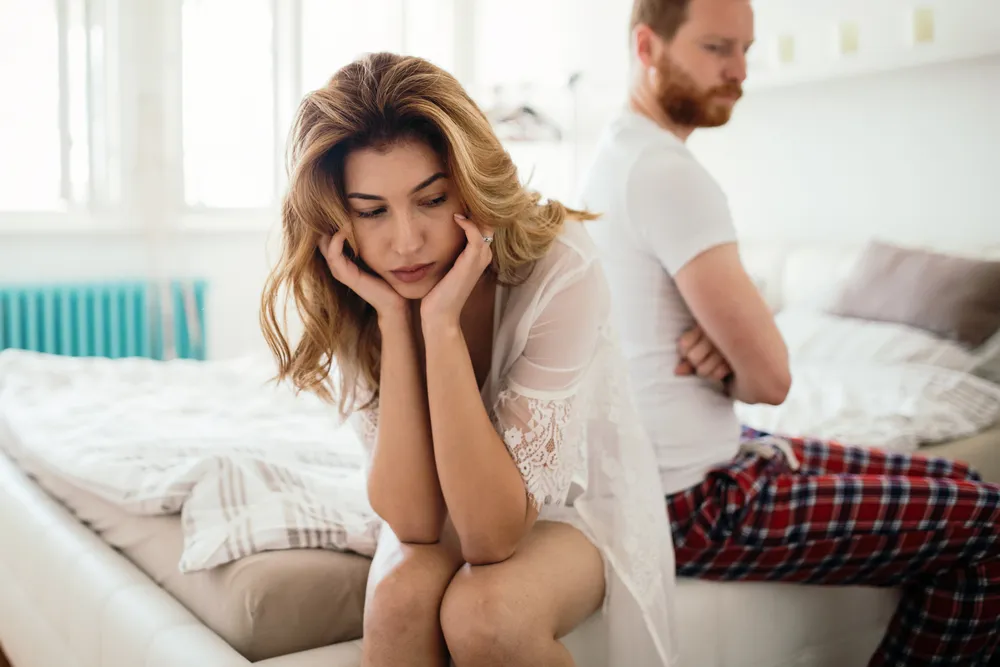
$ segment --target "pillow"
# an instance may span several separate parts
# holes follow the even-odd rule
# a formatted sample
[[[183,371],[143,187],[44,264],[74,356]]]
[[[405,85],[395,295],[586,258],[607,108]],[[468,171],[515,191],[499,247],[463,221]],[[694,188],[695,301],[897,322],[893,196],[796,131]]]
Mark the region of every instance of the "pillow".
[[[32,479],[40,489],[56,499],[110,547],[121,553],[244,657],[254,663],[360,638],[363,632],[363,611],[371,559],[354,553],[307,547],[261,551],[214,568],[185,573],[177,566],[185,549],[181,515],[177,514],[152,516],[131,513],[74,483],[47,466],[43,458],[23,450],[4,415],[0,413],[0,479],[6,465],[15,466]]]
[[[985,261],[872,242],[867,247],[828,310],[831,314],[868,320],[903,324],[928,331],[971,348],[979,347],[1000,329],[1000,261]]]

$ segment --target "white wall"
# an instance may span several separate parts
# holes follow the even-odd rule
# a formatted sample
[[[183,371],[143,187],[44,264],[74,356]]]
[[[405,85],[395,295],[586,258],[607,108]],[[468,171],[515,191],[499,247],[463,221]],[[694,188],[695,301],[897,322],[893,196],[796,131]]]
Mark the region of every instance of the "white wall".
[[[689,144],[727,190],[740,234],[757,239],[857,241],[876,235],[897,242],[942,243],[951,246],[1000,243],[1000,210],[994,196],[1000,181],[1000,56],[984,59],[923,67],[870,76],[748,92],[727,127],[696,132]]]
[[[727,128],[697,131],[690,144],[728,191],[740,233],[754,239],[859,241],[875,235],[895,241],[960,246],[1000,242],[1000,217],[990,200],[1000,168],[1000,55],[961,60],[971,54],[997,53],[1000,36],[1000,4],[987,0],[818,0],[756,0],[757,36],[747,93]],[[585,4],[566,0],[545,0],[546,12],[505,12],[506,0],[478,0],[484,19],[477,27],[477,80],[486,89],[492,81],[538,80],[535,98],[578,136],[566,145],[510,146],[523,173],[537,169],[533,183],[546,194],[571,199],[578,170],[585,168],[601,126],[624,102],[627,65],[627,27],[631,0],[607,0]],[[909,31],[911,12],[919,6],[935,8],[934,43],[914,45]],[[850,20],[859,26],[862,47],[857,55],[841,56],[834,47],[838,22]],[[572,71],[582,72],[575,114],[566,110],[567,92],[558,88]],[[796,38],[796,62],[778,64],[776,45],[780,35]],[[568,28],[558,41],[546,39],[557,15]],[[539,20],[526,25],[521,16],[539,16]]]

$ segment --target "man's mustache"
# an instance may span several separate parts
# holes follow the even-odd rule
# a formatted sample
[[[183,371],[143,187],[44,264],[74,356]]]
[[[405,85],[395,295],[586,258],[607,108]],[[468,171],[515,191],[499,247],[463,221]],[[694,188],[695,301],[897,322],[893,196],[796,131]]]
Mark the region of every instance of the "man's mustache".
[[[738,82],[731,82],[717,87],[711,90],[710,95],[712,97],[722,96],[731,97],[738,99],[743,96],[743,92],[742,85]]]

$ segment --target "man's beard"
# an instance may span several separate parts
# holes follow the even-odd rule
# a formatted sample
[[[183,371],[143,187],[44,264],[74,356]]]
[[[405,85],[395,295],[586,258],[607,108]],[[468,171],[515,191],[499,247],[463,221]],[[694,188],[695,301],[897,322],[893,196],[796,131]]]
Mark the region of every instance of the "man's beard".
[[[742,87],[737,80],[706,90],[701,90],[689,75],[678,66],[666,59],[656,66],[657,76],[655,95],[657,100],[668,117],[676,124],[688,127],[717,127],[728,123],[732,113],[732,107],[715,99],[720,96],[742,97]]]

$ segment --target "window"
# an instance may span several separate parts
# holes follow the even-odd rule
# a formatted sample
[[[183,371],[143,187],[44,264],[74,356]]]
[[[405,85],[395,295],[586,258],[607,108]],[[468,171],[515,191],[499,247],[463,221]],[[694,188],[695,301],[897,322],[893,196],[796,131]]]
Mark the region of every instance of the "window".
[[[338,69],[364,53],[383,50],[417,54],[451,70],[454,49],[452,0],[202,0],[183,0],[180,6],[181,96],[181,164],[185,206],[197,209],[273,209],[284,184],[283,158],[295,109],[305,93],[323,86]]]
[[[183,0],[181,21],[182,137],[184,201],[188,206],[219,208],[257,208],[271,206],[275,201],[276,158],[274,48],[272,6],[268,0]]]
[[[0,218],[17,226],[39,220],[61,224],[131,225],[136,218],[134,206],[176,207],[193,214],[187,219],[195,226],[221,209],[238,209],[231,219],[245,220],[248,208],[270,218],[284,187],[284,155],[294,113],[304,93],[322,86],[336,70],[365,52],[384,50],[420,55],[453,72],[456,50],[471,42],[471,32],[456,35],[456,13],[466,0],[175,0],[152,4],[118,0],[0,0]],[[471,57],[460,61],[469,70]]]
[[[322,87],[336,70],[365,53],[384,51],[417,55],[451,71],[454,49],[452,0],[368,0],[363,3],[352,0],[302,0],[301,33],[302,93]]]
[[[457,76],[455,69],[455,16],[453,0],[404,0],[404,33],[403,52],[425,58],[437,65]]]
[[[87,203],[90,198],[90,129],[87,110],[96,92],[88,86],[89,66],[99,47],[99,31],[87,22],[91,3],[80,0],[3,0],[0,4],[0,87],[6,100],[0,107],[0,211],[56,211]]]
[[[386,51],[401,52],[403,45],[402,0],[368,0],[361,2],[354,0],[302,0],[301,51],[302,93],[307,92],[323,86],[336,70],[367,52]]]

